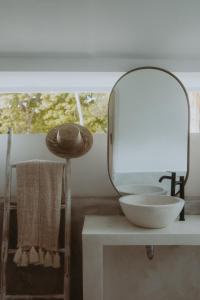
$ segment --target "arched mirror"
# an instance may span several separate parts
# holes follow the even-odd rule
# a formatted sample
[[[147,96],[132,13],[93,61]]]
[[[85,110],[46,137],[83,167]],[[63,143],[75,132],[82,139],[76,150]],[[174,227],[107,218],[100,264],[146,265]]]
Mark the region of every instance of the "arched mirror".
[[[186,182],[188,175],[189,135],[189,106],[187,93],[182,83],[171,73],[163,69],[152,67],[142,67],[131,71],[122,76],[114,86],[110,95],[109,106],[108,150],[108,165],[110,178],[114,186],[121,195],[126,194],[146,194],[151,193],[170,194],[170,183],[167,179],[159,182],[160,177],[170,175],[169,172],[175,172],[177,176],[184,176]]]

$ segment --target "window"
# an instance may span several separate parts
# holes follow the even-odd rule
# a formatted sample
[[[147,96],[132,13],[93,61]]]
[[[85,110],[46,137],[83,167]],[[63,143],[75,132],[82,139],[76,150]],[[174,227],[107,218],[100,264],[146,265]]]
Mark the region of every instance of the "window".
[[[0,133],[6,133],[8,128],[11,127],[14,133],[45,133],[55,126],[65,123],[78,123],[84,125],[93,133],[107,132],[107,110],[109,95],[109,93],[66,93],[9,93],[0,95]]]
[[[88,128],[93,133],[107,133],[107,112],[109,96],[109,93],[97,93],[93,92],[89,93],[79,93],[63,92],[61,93],[8,93],[0,94],[0,134],[6,133],[8,128],[11,127],[14,133],[45,133],[55,126],[68,122],[81,124]],[[190,115],[190,133],[200,133],[200,91],[189,91]]]
[[[193,133],[199,133],[200,131],[200,92],[198,91],[191,91],[193,92],[189,92],[189,96],[190,110],[190,132]]]

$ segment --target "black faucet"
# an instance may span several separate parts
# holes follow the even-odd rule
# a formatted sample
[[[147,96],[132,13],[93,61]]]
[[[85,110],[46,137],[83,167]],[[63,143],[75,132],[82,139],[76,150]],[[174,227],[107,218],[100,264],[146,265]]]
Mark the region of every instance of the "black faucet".
[[[178,185],[180,186],[179,195],[180,193],[180,198],[184,199],[184,176],[180,176],[180,177],[179,181],[176,181],[176,173],[172,171],[171,176],[165,176],[165,175],[159,178],[159,182],[162,182],[163,179],[167,179],[171,180],[171,196],[175,196],[176,194],[176,190],[175,192],[176,185]],[[179,220],[181,221],[185,221],[185,213],[184,206],[179,216]]]
[[[171,196],[175,196],[175,192],[176,180],[176,174],[177,173],[173,172],[172,171],[171,176],[164,176],[160,177],[159,182],[162,182],[163,179],[167,179],[171,180]]]
[[[180,198],[184,199],[185,198],[184,191],[184,176],[180,176],[180,180],[176,182],[177,183],[175,184],[180,186],[180,192],[179,190]],[[185,221],[185,209],[184,206],[179,216],[179,220],[181,221]]]

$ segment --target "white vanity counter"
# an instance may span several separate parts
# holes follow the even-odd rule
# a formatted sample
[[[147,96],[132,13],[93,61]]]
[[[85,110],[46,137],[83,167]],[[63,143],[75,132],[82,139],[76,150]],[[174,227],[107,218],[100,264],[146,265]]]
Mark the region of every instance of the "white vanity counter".
[[[171,225],[165,228],[161,229],[148,229],[135,226],[128,221],[124,216],[86,216],[82,233],[83,239],[93,239],[104,245],[171,245],[200,245],[200,215],[185,216],[185,221],[182,222],[177,220]]]
[[[133,225],[123,216],[86,216],[82,233],[83,243],[83,284],[84,300],[103,300],[103,246],[124,245],[200,245],[200,215],[186,216],[185,217],[186,221],[181,222],[176,220],[172,225],[162,229],[147,229],[138,227]]]

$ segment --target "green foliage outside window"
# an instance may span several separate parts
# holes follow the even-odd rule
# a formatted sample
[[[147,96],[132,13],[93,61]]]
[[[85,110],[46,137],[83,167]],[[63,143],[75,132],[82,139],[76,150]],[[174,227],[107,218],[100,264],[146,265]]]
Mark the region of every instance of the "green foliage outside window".
[[[80,123],[80,112],[82,115],[84,124],[92,133],[99,132],[106,132],[107,128],[107,108],[109,95],[105,93],[94,93],[90,94],[86,93],[80,93],[79,96],[81,107],[81,111],[78,110],[76,101],[75,94],[71,93],[17,93],[13,94],[0,94],[0,133],[6,133],[8,128],[11,127],[14,133],[45,133],[55,126],[65,123]]]
[[[106,132],[107,130],[107,117],[108,103],[108,99],[109,95],[101,93],[102,94],[89,94],[91,95],[86,94],[82,94],[80,95],[80,99],[83,115],[84,121],[84,125],[92,132]]]

